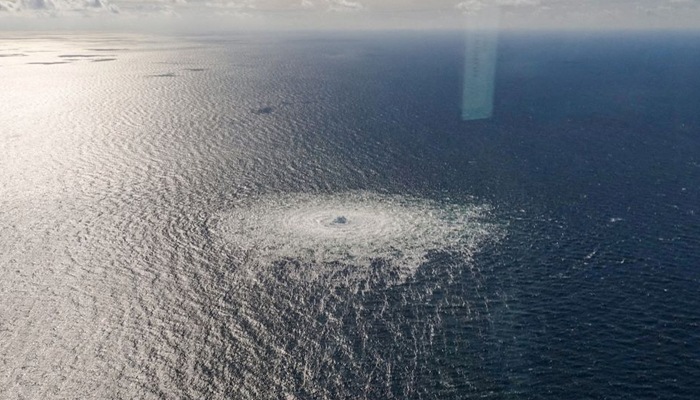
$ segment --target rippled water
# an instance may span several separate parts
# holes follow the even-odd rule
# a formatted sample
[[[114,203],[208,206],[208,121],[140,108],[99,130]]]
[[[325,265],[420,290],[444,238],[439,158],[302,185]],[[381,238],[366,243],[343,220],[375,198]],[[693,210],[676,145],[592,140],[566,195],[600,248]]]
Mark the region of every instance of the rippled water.
[[[700,391],[700,220],[700,137],[698,75],[700,39],[690,36],[602,38],[503,37],[500,46],[494,119],[463,123],[459,110],[463,41],[454,35],[361,35],[164,38],[140,36],[4,36],[0,47],[0,398],[460,399],[465,398],[695,398]]]
[[[276,196],[272,198],[254,198],[224,214],[211,226],[222,240],[230,243],[252,267],[266,270],[266,266],[289,262],[293,263],[301,281],[321,281],[325,284],[340,279],[342,284],[356,284],[367,279],[374,261],[382,260],[384,273],[391,271],[391,280],[402,283],[414,275],[417,269],[426,262],[431,252],[452,253],[468,262],[472,255],[487,240],[496,240],[497,228],[484,221],[485,207],[445,205],[404,196],[382,196],[374,193],[351,192],[331,196],[314,194]]]

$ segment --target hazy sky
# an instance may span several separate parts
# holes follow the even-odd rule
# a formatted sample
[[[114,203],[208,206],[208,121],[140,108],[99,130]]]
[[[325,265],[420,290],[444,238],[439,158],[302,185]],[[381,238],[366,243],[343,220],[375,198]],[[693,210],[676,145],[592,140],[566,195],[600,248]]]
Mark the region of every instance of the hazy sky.
[[[146,30],[164,30],[204,31],[210,29],[372,29],[394,28],[409,29],[450,29],[461,28],[472,18],[477,18],[489,8],[498,7],[500,11],[500,25],[504,28],[553,29],[700,29],[700,0],[146,0],[0,0],[0,29],[103,29],[116,28]]]

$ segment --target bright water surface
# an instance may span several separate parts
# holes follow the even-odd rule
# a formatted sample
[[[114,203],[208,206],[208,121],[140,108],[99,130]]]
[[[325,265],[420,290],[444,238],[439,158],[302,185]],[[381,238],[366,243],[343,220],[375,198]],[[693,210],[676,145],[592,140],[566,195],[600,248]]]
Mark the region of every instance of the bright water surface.
[[[245,35],[226,37],[170,38],[119,35],[3,36],[0,40],[0,399],[603,399],[698,399],[700,386],[700,37],[684,34],[500,35],[493,119],[463,122],[460,110],[464,41],[460,34],[403,34]]]

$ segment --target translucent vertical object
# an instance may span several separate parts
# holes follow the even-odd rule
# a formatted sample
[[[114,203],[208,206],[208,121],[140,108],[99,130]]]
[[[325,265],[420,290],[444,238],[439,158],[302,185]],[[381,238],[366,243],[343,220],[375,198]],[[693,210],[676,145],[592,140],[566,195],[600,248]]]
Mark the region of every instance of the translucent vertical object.
[[[467,18],[467,26],[465,38],[465,51],[462,102],[462,119],[466,121],[491,118],[493,112],[493,108],[497,54],[499,34],[498,32],[499,12],[498,8],[493,8],[482,10],[476,15],[472,15]]]

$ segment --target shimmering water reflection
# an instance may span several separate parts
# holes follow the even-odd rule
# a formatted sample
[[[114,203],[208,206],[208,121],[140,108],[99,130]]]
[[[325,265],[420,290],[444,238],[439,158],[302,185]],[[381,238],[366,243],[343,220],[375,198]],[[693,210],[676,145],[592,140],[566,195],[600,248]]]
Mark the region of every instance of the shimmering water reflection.
[[[698,105],[700,39],[683,36],[578,37],[500,36],[492,119],[464,122],[460,114],[464,48],[463,35],[370,34],[313,36],[239,35],[231,37],[165,38],[121,35],[39,36],[1,35],[0,57],[0,399],[532,399],[647,398],[694,399],[700,391],[700,301],[697,295],[700,257],[700,151]]]

